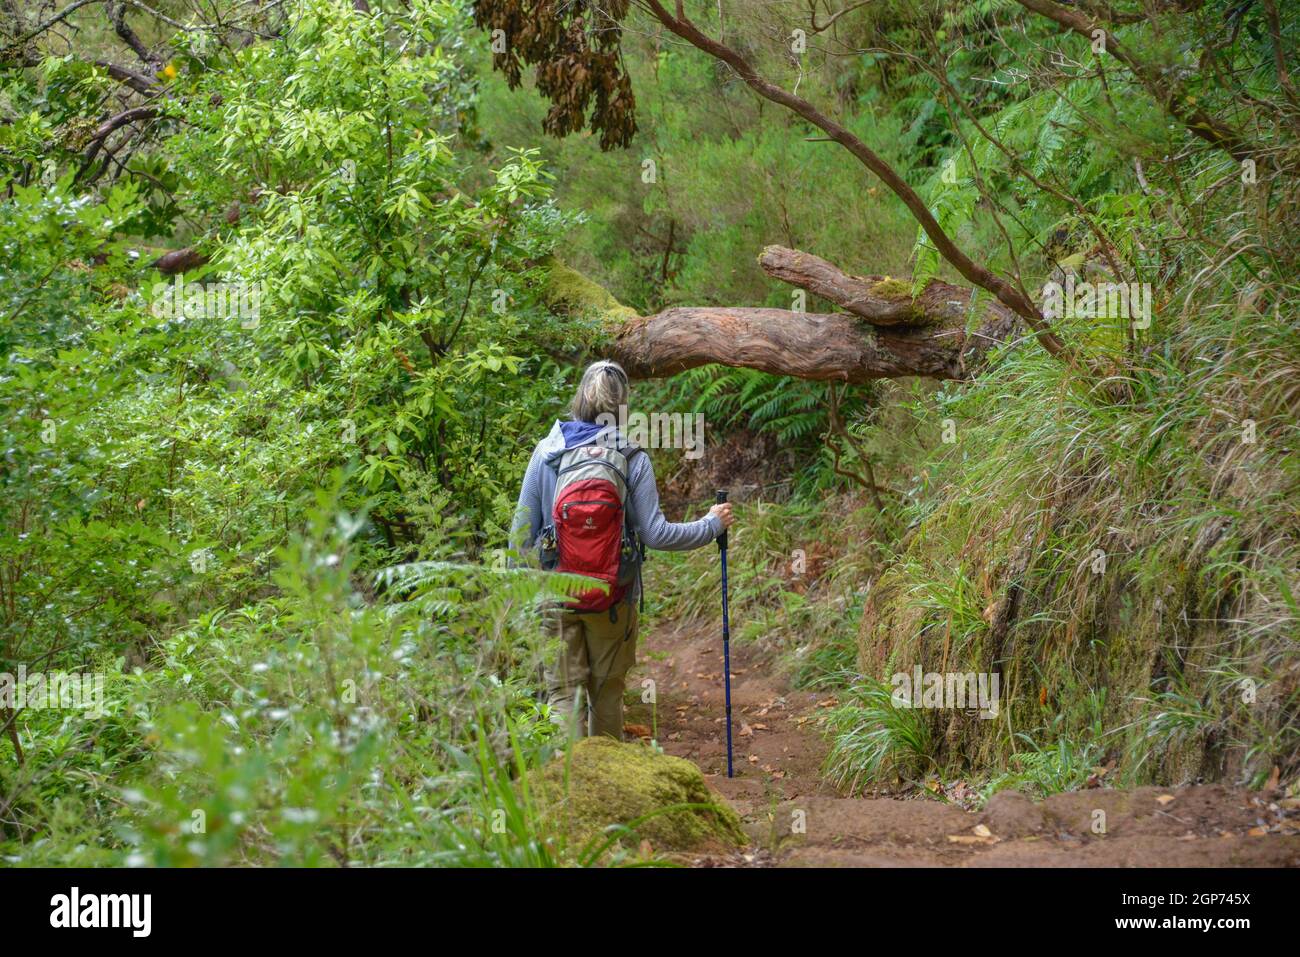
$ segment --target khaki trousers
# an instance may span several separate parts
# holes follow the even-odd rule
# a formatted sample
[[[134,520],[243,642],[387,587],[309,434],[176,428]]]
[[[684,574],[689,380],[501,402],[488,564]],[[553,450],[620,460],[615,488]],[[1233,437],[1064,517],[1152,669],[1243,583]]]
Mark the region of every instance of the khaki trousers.
[[[619,603],[613,607],[617,620],[611,621],[610,612],[577,613],[563,609],[553,609],[547,613],[548,628],[562,640],[558,660],[546,670],[545,677],[553,721],[563,727],[570,727],[576,736],[606,735],[621,741],[623,730],[623,699],[626,675],[636,660],[637,612],[634,603]]]

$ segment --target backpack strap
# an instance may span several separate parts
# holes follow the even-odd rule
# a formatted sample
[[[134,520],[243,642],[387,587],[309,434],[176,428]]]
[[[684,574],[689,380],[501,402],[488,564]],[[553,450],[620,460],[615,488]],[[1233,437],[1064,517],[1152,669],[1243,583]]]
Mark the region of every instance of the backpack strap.
[[[644,604],[645,592],[642,576],[642,568],[645,558],[645,550],[643,545],[637,537],[631,522],[631,511],[630,504],[633,494],[633,486],[631,480],[633,457],[638,453],[645,454],[645,450],[640,447],[629,443],[624,453],[628,466],[627,502],[624,509],[625,532],[634,550],[638,551],[638,558],[636,571],[637,579],[637,589],[640,608],[640,612],[644,614]]]
[[[631,443],[619,450],[624,456],[627,466],[626,486],[627,502],[631,501],[633,495],[632,466],[634,456],[639,453],[645,454],[644,449]],[[625,523],[628,527],[628,532],[635,542],[635,536],[629,521],[631,509],[625,504]]]

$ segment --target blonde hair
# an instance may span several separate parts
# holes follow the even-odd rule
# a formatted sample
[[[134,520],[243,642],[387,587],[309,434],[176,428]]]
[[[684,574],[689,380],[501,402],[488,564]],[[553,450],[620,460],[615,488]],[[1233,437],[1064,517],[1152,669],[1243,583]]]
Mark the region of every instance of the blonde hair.
[[[585,371],[570,406],[573,419],[579,421],[596,422],[599,415],[608,414],[617,417],[620,407],[627,404],[629,393],[629,380],[623,368],[617,362],[602,360],[591,364]]]

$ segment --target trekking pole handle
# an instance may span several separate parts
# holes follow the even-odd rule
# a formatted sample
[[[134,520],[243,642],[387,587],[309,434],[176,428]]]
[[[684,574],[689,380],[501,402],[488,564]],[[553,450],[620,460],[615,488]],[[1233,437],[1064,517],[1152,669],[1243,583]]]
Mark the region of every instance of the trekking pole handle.
[[[726,502],[728,493],[726,489],[720,489],[715,492],[716,504],[721,504]],[[726,528],[716,540],[721,551],[727,549],[727,533]]]

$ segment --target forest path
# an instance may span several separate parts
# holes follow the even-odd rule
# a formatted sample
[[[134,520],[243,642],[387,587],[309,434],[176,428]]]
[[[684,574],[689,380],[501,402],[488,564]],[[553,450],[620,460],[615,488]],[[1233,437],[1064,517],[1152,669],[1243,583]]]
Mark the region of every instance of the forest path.
[[[854,798],[841,796],[819,773],[828,745],[817,729],[818,711],[834,703],[831,694],[791,690],[752,644],[732,644],[732,687],[735,778],[727,779],[720,625],[700,622],[668,622],[643,637],[628,685],[637,702],[628,706],[627,724],[651,727],[657,717],[657,740],[666,752],[695,762],[710,785],[740,812],[754,845],[742,854],[695,856],[693,864],[706,866],[1300,866],[1300,809],[1288,809],[1257,793],[1216,785],[1179,788],[1097,789],[1054,795],[1039,804],[1010,791],[1001,793],[980,813],[926,798]],[[643,679],[654,679],[658,708],[640,702]],[[1105,812],[1106,835],[1092,833],[1098,810]]]

